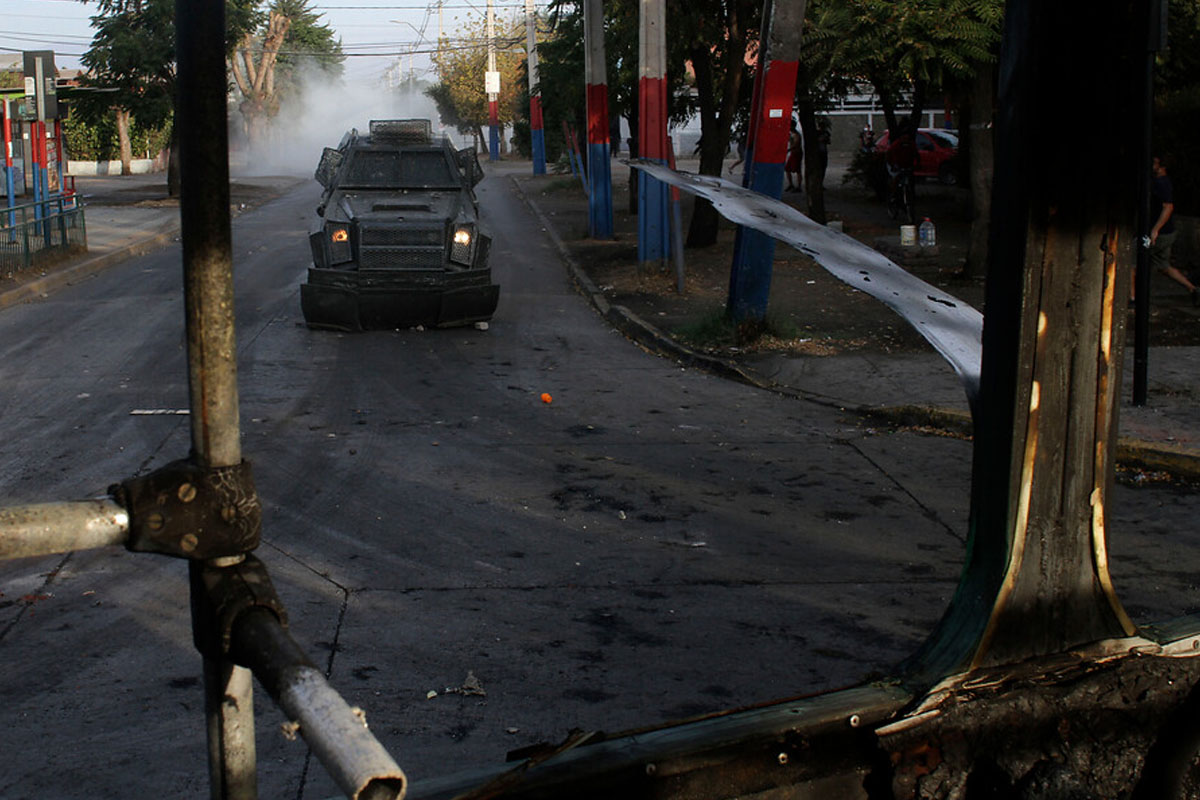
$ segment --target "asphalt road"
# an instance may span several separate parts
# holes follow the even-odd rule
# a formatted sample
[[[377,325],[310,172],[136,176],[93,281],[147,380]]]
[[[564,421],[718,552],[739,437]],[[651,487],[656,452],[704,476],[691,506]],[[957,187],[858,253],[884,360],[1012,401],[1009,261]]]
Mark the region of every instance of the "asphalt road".
[[[966,539],[970,444],[959,439],[869,430],[829,409],[732,383],[645,353],[611,329],[570,286],[556,250],[506,176],[494,173],[479,188],[501,300],[491,328],[339,334],[305,329],[297,295],[309,257],[305,233],[318,196],[315,183],[237,218],[234,229],[244,445],[265,507],[263,557],[291,614],[293,632],[414,780],[501,763],[509,750],[563,739],[571,728],[616,731],[854,683],[888,668],[918,645],[953,593]],[[0,798],[207,797],[200,660],[191,645],[184,564],[114,549],[0,565]],[[187,406],[178,247],[170,247],[0,316],[0,494],[6,504],[95,496],[111,483],[187,455],[188,417],[134,412]],[[1178,488],[1119,489],[1113,525],[1136,533],[1111,548],[1135,612],[1153,619],[1187,611],[1194,595],[1196,497]],[[318,798],[337,794],[324,770],[278,732],[282,718],[260,694],[258,729],[261,797]],[[471,675],[486,694],[459,691]]]

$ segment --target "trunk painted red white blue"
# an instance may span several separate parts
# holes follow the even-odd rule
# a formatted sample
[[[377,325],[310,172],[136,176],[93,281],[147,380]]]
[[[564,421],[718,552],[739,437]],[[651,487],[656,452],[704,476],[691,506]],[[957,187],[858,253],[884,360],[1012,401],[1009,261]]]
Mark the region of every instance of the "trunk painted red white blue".
[[[589,216],[589,233],[592,238],[613,238],[613,216],[611,171],[603,9],[600,0],[586,0],[584,9],[585,71],[587,110],[587,140]]]
[[[668,158],[667,125],[668,117],[665,52],[665,0],[643,0],[641,5],[639,35],[639,127],[638,140],[639,156],[665,165]],[[668,186],[656,179],[643,175],[638,182],[638,259],[641,264],[664,261],[670,254],[670,210]]]
[[[745,187],[774,199],[781,197],[791,123],[805,6],[804,0],[793,0],[778,5],[772,0],[765,0],[763,12],[765,51],[760,54],[755,77],[754,93],[743,183]],[[736,235],[727,309],[734,321],[765,320],[768,305],[775,246],[774,239],[764,233],[740,226]]]
[[[530,121],[531,155],[534,175],[542,175],[546,174],[544,126],[540,93],[538,86],[539,79],[538,70],[538,58],[536,46],[536,18],[533,0],[526,0],[527,69],[530,100]]]

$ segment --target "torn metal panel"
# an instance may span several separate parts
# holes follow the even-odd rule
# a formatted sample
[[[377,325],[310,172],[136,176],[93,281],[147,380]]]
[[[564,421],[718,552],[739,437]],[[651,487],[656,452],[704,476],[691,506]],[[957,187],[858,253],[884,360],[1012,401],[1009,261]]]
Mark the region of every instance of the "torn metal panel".
[[[912,275],[878,252],[844,234],[820,225],[785,203],[744,188],[718,177],[679,172],[649,161],[637,159],[624,161],[630,166],[642,170],[659,180],[709,200],[718,212],[733,222],[768,234],[794,247],[810,257],[837,278],[886,304],[912,325],[952,366],[961,379],[972,409],[979,391],[983,315],[967,303]]]

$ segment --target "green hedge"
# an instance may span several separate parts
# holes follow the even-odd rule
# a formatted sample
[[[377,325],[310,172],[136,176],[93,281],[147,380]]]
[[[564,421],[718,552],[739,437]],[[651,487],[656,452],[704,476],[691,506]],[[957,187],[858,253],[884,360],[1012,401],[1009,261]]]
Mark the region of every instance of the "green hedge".
[[[63,124],[65,145],[68,156],[72,160],[95,161],[118,160],[120,155],[115,116],[110,116],[95,124],[86,123],[76,116],[71,116]],[[151,159],[168,145],[170,136],[170,122],[158,129],[140,126],[134,118],[130,125],[130,139],[134,158],[144,158],[149,151]]]

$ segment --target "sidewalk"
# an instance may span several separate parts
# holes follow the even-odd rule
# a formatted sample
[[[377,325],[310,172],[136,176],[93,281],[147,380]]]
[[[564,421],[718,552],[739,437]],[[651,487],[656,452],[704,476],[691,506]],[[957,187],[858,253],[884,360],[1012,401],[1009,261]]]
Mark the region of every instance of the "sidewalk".
[[[666,301],[688,303],[687,299],[651,297],[644,280],[638,291],[616,291],[594,279],[597,268],[590,256],[596,245],[585,238],[587,221],[570,212],[562,195],[563,176],[536,177],[513,170],[512,178],[558,247],[578,286],[602,315],[631,338],[662,355],[751,384],[862,414],[868,423],[887,425],[927,425],[969,434],[971,425],[964,392],[951,367],[927,346],[924,352],[880,352],[877,347],[820,356],[779,350],[720,354],[698,352],[662,326],[675,312],[662,310]],[[1132,405],[1133,347],[1127,349],[1121,398],[1118,462],[1133,482],[1164,477],[1200,481],[1200,424],[1195,403],[1200,396],[1200,313],[1193,309],[1183,288],[1156,274],[1153,287],[1154,327],[1169,329],[1158,336],[1197,343],[1151,347],[1148,359],[1148,403],[1140,408]],[[842,219],[848,230],[870,231],[881,224],[891,225],[884,208],[875,209],[840,188],[840,174],[831,170],[827,180],[827,205],[831,218]],[[955,224],[948,210],[946,224],[939,224],[938,233],[943,260],[958,258],[965,252],[967,225]],[[628,198],[623,193],[628,167],[613,161],[614,213],[620,218]],[[780,274],[780,257],[797,258],[797,252],[781,247],[776,253],[776,275]],[[887,317],[893,312],[876,303],[869,316]],[[821,304],[839,303],[836,292],[823,291]],[[695,162],[681,161],[679,169],[696,172]],[[785,200],[802,207],[799,195],[785,195]],[[627,260],[623,268],[636,271],[636,260]],[[1126,342],[1132,345],[1132,313]],[[962,203],[960,196],[948,196],[947,203]],[[618,240],[629,237],[618,225]],[[603,270],[601,280],[608,279],[612,271]],[[953,271],[943,262],[942,272]],[[982,297],[981,281],[976,295]]]
[[[503,162],[485,167],[496,177],[514,182],[557,245],[574,280],[598,311],[628,336],[662,355],[758,386],[863,414],[868,421],[891,425],[931,425],[966,433],[971,428],[964,395],[956,375],[940,357],[930,352],[882,352],[868,348],[825,356],[776,350],[718,355],[702,353],[681,343],[663,326],[656,299],[646,292],[619,293],[594,281],[595,264],[588,260],[596,245],[585,238],[587,206],[576,179],[556,175],[533,177],[526,162]],[[178,202],[166,197],[164,174],[78,177],[75,188],[86,205],[88,252],[13,281],[0,281],[0,309],[43,296],[130,257],[162,247],[179,238]],[[1132,406],[1132,349],[1127,351],[1120,423],[1119,461],[1134,471],[1133,481],[1146,478],[1143,472],[1162,472],[1188,480],[1200,480],[1200,420],[1195,404],[1200,395],[1200,344],[1152,347],[1149,356],[1149,401],[1145,407]],[[1200,313],[1191,308],[1183,289],[1155,275],[1154,299],[1166,320],[1159,322],[1200,340]],[[232,181],[231,198],[235,215],[287,190],[299,178],[246,178]],[[949,259],[963,251],[964,226],[939,223],[939,243]],[[871,227],[853,215],[870,213],[831,195],[828,207],[852,229]],[[613,161],[614,205],[618,204],[628,168]],[[700,297],[671,298],[687,307],[700,304]],[[635,271],[635,261],[625,261],[617,267]],[[683,161],[679,168],[694,171],[696,164]],[[791,249],[776,256],[798,257]],[[821,302],[835,302],[826,290]],[[879,317],[892,313],[877,305]],[[833,186],[836,178],[832,173],[826,185]]]
[[[129,258],[152,251],[178,240],[180,227],[178,200],[167,196],[165,172],[124,176],[75,176],[75,191],[86,208],[84,213],[88,252],[19,274],[13,280],[0,280],[0,309],[43,296]],[[278,195],[303,179],[285,177],[235,179],[231,181],[231,211],[235,215]]]

